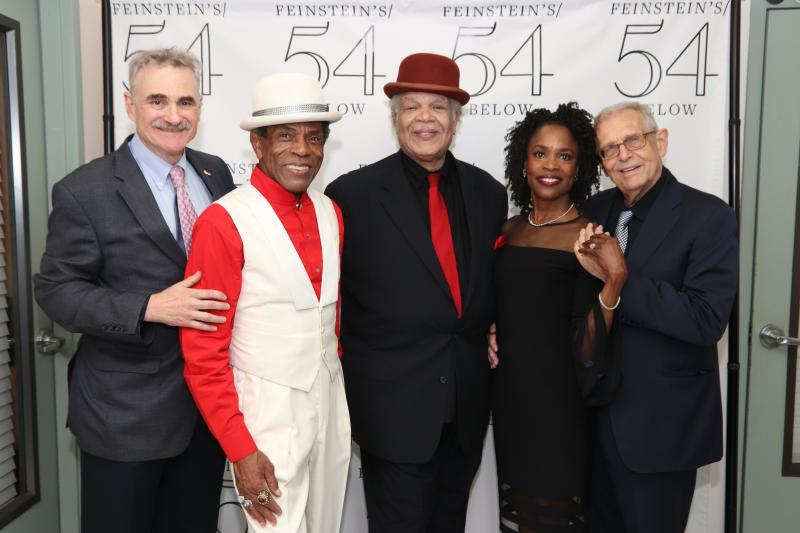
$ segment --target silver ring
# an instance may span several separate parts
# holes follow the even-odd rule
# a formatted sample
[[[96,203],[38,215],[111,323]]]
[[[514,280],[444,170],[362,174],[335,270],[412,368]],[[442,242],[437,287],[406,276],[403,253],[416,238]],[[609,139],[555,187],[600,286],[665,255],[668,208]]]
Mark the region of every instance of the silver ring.
[[[593,250],[597,248],[597,246],[595,242],[591,242],[588,247]]]
[[[244,509],[247,509],[253,505],[253,502],[250,500],[241,495],[238,495],[238,500],[241,505]]]

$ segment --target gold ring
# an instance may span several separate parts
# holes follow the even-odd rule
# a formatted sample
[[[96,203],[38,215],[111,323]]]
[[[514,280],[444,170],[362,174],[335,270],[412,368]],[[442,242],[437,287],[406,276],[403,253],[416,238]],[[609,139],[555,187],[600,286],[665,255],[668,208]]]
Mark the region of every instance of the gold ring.
[[[267,487],[265,489],[256,494],[256,500],[260,505],[265,506],[271,502],[273,498],[272,494]]]

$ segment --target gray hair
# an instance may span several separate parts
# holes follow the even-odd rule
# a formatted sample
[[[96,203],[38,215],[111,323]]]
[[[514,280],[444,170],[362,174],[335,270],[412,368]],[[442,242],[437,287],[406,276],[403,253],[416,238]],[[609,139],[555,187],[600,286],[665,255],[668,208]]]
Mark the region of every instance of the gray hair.
[[[631,110],[639,113],[643,120],[644,124],[646,130],[657,130],[659,129],[650,106],[633,101],[624,101],[606,107],[599,112],[595,118],[595,129],[599,124],[613,115],[623,111]]]
[[[188,52],[180,50],[174,47],[146,50],[142,50],[135,52],[128,65],[129,71],[129,90],[132,95],[135,89],[134,83],[138,73],[148,66],[168,66],[176,68],[186,68],[192,71],[195,78],[197,88],[199,93],[200,83],[200,66],[199,62],[195,56]]]
[[[457,123],[462,111],[462,104],[453,98],[447,97],[449,101],[449,111],[451,120],[455,123]],[[401,98],[404,93],[399,93],[391,97],[390,102],[390,107],[392,118],[392,122],[396,124]]]

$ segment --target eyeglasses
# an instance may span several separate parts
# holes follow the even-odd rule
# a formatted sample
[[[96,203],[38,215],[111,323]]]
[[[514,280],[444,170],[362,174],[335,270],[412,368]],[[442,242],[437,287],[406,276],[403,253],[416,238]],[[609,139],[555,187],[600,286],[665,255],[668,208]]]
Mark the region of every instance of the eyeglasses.
[[[622,142],[609,145],[599,150],[598,154],[602,160],[610,159],[615,157],[619,154],[620,146],[624,145],[627,150],[632,151],[642,149],[646,144],[646,137],[651,134],[655,133],[659,130],[653,130],[640,134],[635,134],[627,136]]]

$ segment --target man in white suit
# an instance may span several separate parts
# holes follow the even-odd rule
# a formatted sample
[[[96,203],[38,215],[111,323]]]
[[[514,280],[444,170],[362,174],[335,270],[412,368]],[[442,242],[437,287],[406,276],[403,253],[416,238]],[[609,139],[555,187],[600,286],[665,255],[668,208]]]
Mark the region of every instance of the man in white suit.
[[[187,329],[182,330],[186,380],[201,412],[230,461],[240,502],[245,511],[251,532],[338,533],[340,524],[350,455],[350,426],[338,354],[337,313],[342,224],[339,209],[323,194],[308,189],[322,163],[329,124],[342,118],[323,103],[320,83],[306,75],[286,73],[269,76],[258,82],[254,96],[252,115],[240,123],[247,130],[258,161],[249,182],[212,205],[197,222],[187,271],[203,270],[202,287],[225,292],[230,309],[219,314],[227,318],[214,333]]]

